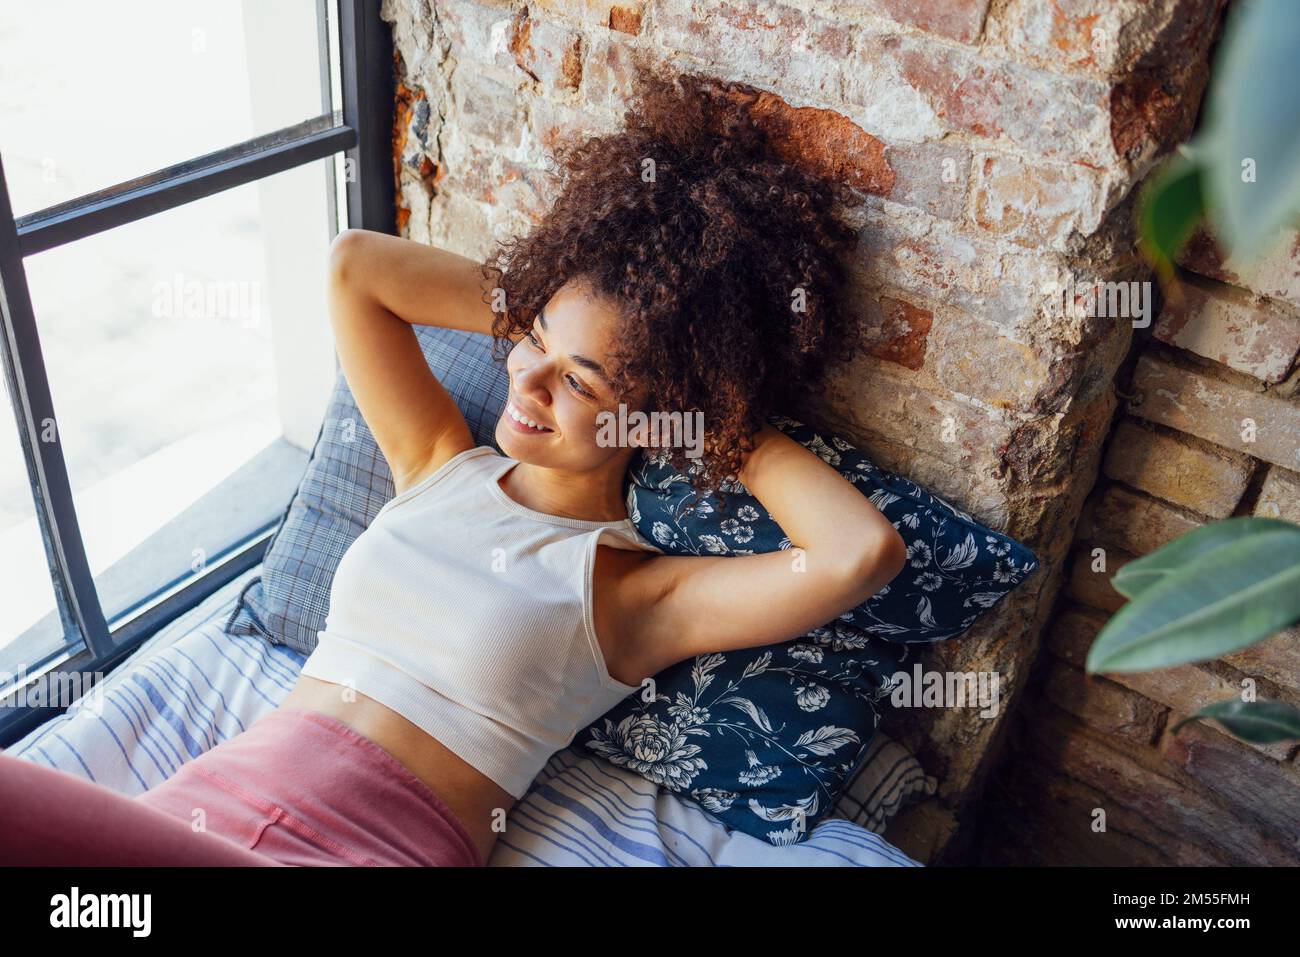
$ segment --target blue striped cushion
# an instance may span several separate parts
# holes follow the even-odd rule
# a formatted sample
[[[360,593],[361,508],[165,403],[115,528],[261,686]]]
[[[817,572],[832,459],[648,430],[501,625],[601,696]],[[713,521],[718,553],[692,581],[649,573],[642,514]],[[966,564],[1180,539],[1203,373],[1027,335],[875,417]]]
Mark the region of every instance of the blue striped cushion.
[[[257,636],[232,636],[221,629],[241,588],[258,573],[256,569],[231,583],[201,606],[164,628],[95,690],[9,748],[7,753],[92,780],[126,794],[138,794],[168,778],[185,762],[244,730],[285,699],[306,657],[285,645],[270,645]],[[488,862],[490,866],[917,866],[876,832],[883,817],[916,793],[934,793],[935,783],[903,749],[896,745],[872,764],[888,774],[880,777],[865,773],[842,817],[821,824],[805,844],[781,849],[728,829],[694,805],[570,746],[553,756],[525,796],[507,815],[506,829]],[[849,819],[872,823],[871,830]]]

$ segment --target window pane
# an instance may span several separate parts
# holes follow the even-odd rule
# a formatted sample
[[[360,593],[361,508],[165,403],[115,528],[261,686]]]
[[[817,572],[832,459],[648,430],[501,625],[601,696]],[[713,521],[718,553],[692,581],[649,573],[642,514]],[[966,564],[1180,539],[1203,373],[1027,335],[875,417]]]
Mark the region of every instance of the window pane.
[[[0,4],[0,146],[15,214],[21,216],[331,111],[322,97],[320,50],[315,0],[133,0],[129,5],[68,0]]]
[[[0,571],[4,600],[0,602],[0,689],[6,684],[8,676],[34,667],[40,659],[65,644],[41,532],[37,520],[31,486],[8,390],[0,380]]]
[[[320,420],[334,367],[324,296],[328,240],[326,158],[28,258],[26,270],[80,528],[105,615],[111,620],[212,561],[280,514],[292,495]]]

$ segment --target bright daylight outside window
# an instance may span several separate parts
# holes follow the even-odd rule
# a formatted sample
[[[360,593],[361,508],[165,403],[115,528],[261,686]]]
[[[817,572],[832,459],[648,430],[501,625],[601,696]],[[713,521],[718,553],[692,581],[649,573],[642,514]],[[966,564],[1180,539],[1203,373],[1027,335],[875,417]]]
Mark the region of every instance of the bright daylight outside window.
[[[331,173],[337,153],[27,257],[23,262],[54,410],[80,535],[109,630],[278,519],[315,438],[336,368],[324,303],[324,271],[329,241],[338,228]],[[321,71],[337,40],[331,4],[308,0],[272,4],[162,0],[132,3],[126,30],[120,6],[60,1],[6,5],[0,15],[0,152],[15,217],[30,214],[337,110],[337,78]],[[64,642],[29,473],[7,388],[0,423],[0,671],[16,672]]]

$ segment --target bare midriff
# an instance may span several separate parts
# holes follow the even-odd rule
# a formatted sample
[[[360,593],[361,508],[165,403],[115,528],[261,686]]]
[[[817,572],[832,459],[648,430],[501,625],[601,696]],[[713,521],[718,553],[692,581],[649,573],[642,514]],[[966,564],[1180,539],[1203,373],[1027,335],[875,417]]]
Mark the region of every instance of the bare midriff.
[[[316,711],[335,718],[381,746],[424,783],[443,801],[469,833],[483,860],[487,860],[500,834],[493,829],[493,821],[504,817],[516,801],[512,795],[415,724],[381,703],[340,684],[303,675],[279,707]]]

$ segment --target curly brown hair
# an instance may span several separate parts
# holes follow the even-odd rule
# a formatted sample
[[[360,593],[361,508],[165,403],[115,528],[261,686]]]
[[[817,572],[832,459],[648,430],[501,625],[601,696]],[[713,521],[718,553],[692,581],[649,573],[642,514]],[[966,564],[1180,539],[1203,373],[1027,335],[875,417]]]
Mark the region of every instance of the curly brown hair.
[[[752,86],[690,74],[671,75],[641,63],[623,122],[617,132],[569,140],[555,150],[560,188],[553,206],[526,236],[503,240],[483,268],[489,282],[504,291],[505,309],[493,320],[494,358],[500,360],[549,299],[570,277],[618,303],[621,326],[608,368],[620,398],[648,386],[649,410],[704,414],[704,450],[699,464],[689,465],[682,447],[660,450],[675,468],[690,475],[697,496],[732,482],[767,415],[788,412],[796,388],[817,382],[831,363],[850,360],[862,347],[861,328],[841,306],[848,279],[847,257],[857,244],[856,232],[839,218],[836,205],[856,205],[861,198],[848,186],[778,157],[752,108],[762,92]]]

